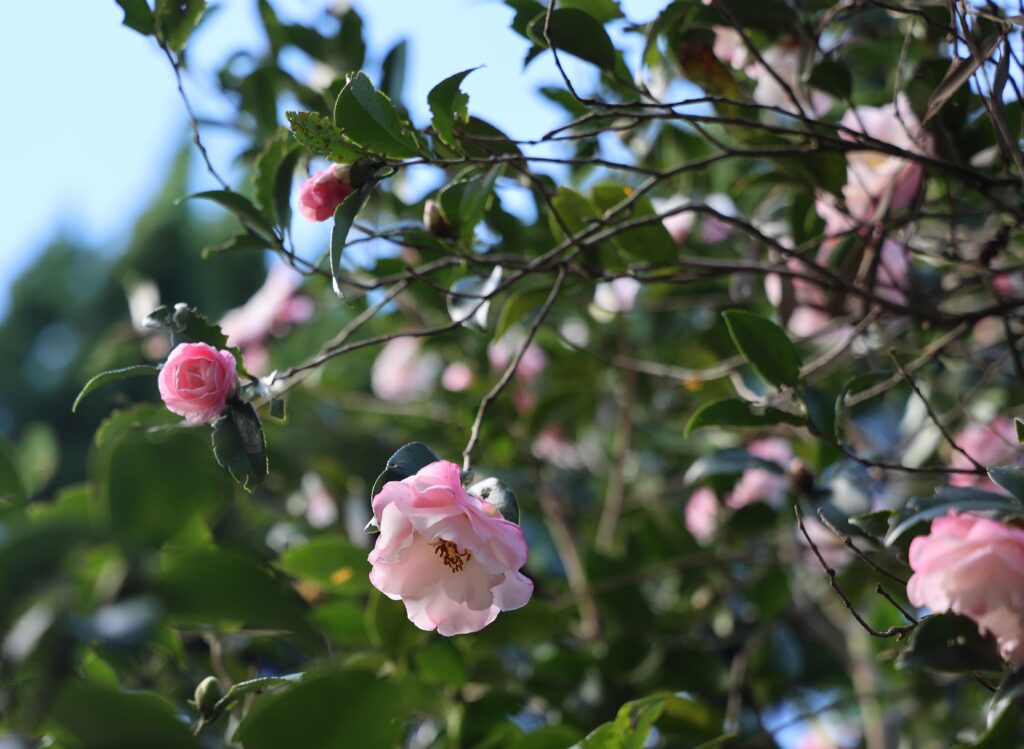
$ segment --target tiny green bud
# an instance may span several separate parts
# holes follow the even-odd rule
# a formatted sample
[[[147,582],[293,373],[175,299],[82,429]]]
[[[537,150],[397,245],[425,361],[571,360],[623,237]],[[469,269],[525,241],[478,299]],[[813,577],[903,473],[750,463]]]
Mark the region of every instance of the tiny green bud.
[[[211,715],[216,704],[223,697],[224,693],[222,686],[217,678],[213,676],[208,676],[199,683],[194,692],[194,701],[200,716],[205,718]]]

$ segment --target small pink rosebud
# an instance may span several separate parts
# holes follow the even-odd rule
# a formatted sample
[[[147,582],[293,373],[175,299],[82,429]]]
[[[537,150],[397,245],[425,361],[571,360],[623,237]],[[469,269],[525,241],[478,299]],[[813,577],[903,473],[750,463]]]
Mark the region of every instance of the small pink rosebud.
[[[299,209],[303,216],[310,221],[324,221],[332,217],[336,209],[353,190],[349,180],[349,168],[344,165],[332,165],[326,169],[318,172],[304,182],[299,191]]]
[[[419,628],[446,636],[476,632],[493,622],[499,613],[524,607],[532,595],[534,584],[519,571],[526,561],[528,549],[521,528],[495,512],[493,506],[471,494],[462,486],[459,466],[444,460],[429,464],[405,480],[387,482],[371,502],[374,516],[381,529],[369,558],[371,583],[389,598],[404,601],[409,620]]]
[[[161,397],[168,410],[184,417],[192,425],[214,420],[224,408],[228,399],[236,389],[238,382],[235,359],[231,352],[217,349],[205,343],[182,343],[172,350],[158,376],[158,386]]]

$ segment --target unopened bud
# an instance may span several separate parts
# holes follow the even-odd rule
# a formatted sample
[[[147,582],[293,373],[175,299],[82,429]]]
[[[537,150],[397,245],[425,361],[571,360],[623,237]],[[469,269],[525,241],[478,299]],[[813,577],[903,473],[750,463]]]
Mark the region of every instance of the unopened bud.
[[[436,237],[446,237],[450,236],[450,228],[443,218],[438,203],[432,199],[426,199],[424,206],[423,222],[427,231],[432,235]]]
[[[194,692],[194,701],[197,709],[201,717],[207,717],[211,715],[216,705],[224,695],[222,686],[217,678],[213,676],[208,676],[199,683]]]

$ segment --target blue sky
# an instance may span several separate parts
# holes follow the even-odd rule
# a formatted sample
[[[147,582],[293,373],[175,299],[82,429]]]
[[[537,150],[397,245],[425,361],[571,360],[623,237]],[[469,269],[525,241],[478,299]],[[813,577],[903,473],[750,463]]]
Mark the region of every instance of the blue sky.
[[[5,312],[11,283],[47,243],[64,233],[115,254],[123,246],[134,221],[160,184],[171,155],[187,135],[187,124],[168,63],[153,42],[121,26],[122,13],[113,0],[67,1],[57,3],[13,2],[0,29],[0,52],[7,116],[0,119],[0,141],[5,144],[3,179],[0,183],[0,217],[4,230],[0,243],[0,313]],[[427,122],[426,93],[443,77],[464,69],[485,64],[465,82],[473,112],[498,123],[513,136],[530,137],[561,121],[559,111],[533,93],[539,84],[556,81],[556,72],[546,55],[522,71],[526,43],[507,27],[513,12],[498,0],[357,0],[351,3],[364,17],[371,56],[381,56],[401,37],[411,40],[405,97],[417,124]],[[216,116],[218,100],[213,89],[213,72],[226,53],[241,48],[258,49],[265,44],[256,20],[256,0],[223,0],[191,41],[188,86],[200,113]],[[328,0],[281,0],[275,4],[283,16],[296,21],[317,16]],[[216,164],[226,171],[238,149],[232,139],[210,130],[204,134]],[[632,20],[649,20],[668,0],[624,0],[623,7]],[[206,175],[196,174],[197,190],[209,186]],[[591,72],[580,62],[572,73],[584,76]]]

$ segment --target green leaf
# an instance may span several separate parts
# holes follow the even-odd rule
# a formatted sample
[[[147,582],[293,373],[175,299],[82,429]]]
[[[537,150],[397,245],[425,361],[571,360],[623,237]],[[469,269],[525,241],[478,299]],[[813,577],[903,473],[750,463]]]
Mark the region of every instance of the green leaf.
[[[806,79],[806,83],[810,86],[829,94],[838,99],[847,99],[852,94],[852,82],[850,72],[846,66],[836,61],[825,60],[815,65]]]
[[[408,41],[402,40],[394,45],[385,57],[382,66],[382,79],[381,90],[393,101],[400,102],[405,81],[408,55]]]
[[[971,746],[977,749],[999,749],[1015,744],[1018,737],[1018,728],[1024,707],[1024,668],[1018,665],[1007,670],[1003,677],[987,711],[987,728]]]
[[[946,514],[950,510],[965,512],[987,510],[997,510],[1009,513],[1021,510],[1021,504],[1014,498],[980,490],[965,490],[958,492],[949,487],[944,487],[932,498],[928,498],[922,503],[926,505],[923,509],[910,512],[888,532],[884,540],[885,546],[891,546],[909,532],[939,516]],[[921,498],[912,498],[908,503],[908,508],[914,508]]]
[[[317,583],[333,593],[350,594],[363,593],[369,589],[369,567],[366,550],[351,543],[347,538],[340,536],[317,536],[306,543],[287,549],[282,554],[274,566],[292,577]]]
[[[218,712],[228,708],[237,701],[249,694],[260,694],[277,686],[297,683],[304,677],[303,673],[299,672],[278,676],[270,676],[251,679],[233,684],[217,703],[215,708]]]
[[[456,229],[462,241],[468,244],[473,242],[475,228],[480,222],[493,200],[494,186],[498,177],[504,169],[504,165],[494,165],[482,174],[469,178],[453,181],[441,189],[438,194],[438,203],[442,217],[447,225]]]
[[[795,386],[799,383],[801,360],[795,347],[780,327],[766,319],[741,310],[730,310],[722,313],[730,334],[738,350],[762,378],[776,386]]]
[[[602,24],[624,17],[618,1],[614,0],[558,0],[558,8],[573,8],[586,12]]]
[[[394,158],[409,158],[419,154],[419,143],[416,137],[403,123],[396,109],[388,97],[375,89],[365,74],[358,72],[349,77],[348,82],[337,98],[334,110],[334,122],[343,135],[358,146],[372,153]]]
[[[982,636],[975,622],[965,616],[949,613],[944,613],[924,618],[912,632],[906,649],[901,652],[897,660],[897,667],[908,669],[929,669],[946,672],[973,672],[981,670],[1001,671],[1002,663],[994,638],[990,635]]]
[[[988,470],[988,476],[998,485],[1012,494],[1017,500],[1024,501],[1024,467],[1013,465],[990,467]]]
[[[709,426],[724,427],[764,426],[782,423],[804,425],[804,420],[798,416],[773,408],[765,408],[759,412],[754,411],[750,403],[737,398],[727,398],[702,405],[693,414],[687,423],[683,435],[688,436],[695,430]]]
[[[468,105],[469,97],[460,90],[460,86],[465,77],[478,68],[471,68],[451,76],[436,85],[428,94],[428,102],[432,115],[432,124],[440,139],[446,144],[453,148],[459,148],[454,135],[454,121],[468,122]]]
[[[870,537],[879,538],[883,538],[887,533],[890,527],[891,521],[896,517],[896,513],[891,510],[877,510],[855,515],[849,518],[849,522]]]
[[[651,728],[660,715],[669,695],[658,695],[625,703],[618,712],[614,721],[602,725],[592,732],[578,745],[580,749],[643,749]]]
[[[123,25],[147,36],[155,34],[155,21],[153,13],[145,0],[116,0],[117,4],[121,7],[125,14]]]
[[[254,161],[253,184],[256,204],[263,215],[271,217],[279,227],[287,228],[291,220],[290,199],[293,176],[300,154],[300,149],[291,139],[288,131],[281,129]]]
[[[468,677],[467,671],[458,652],[448,639],[435,639],[424,648],[417,651],[414,656],[415,664],[421,680],[428,685],[447,686],[459,689],[464,685]]]
[[[890,377],[890,373],[882,372],[869,372],[854,376],[846,381],[841,388],[835,402],[833,422],[834,429],[833,435],[837,443],[841,441],[846,408],[846,398],[854,393],[872,386]]]
[[[165,41],[172,50],[180,53],[186,46],[190,36],[199,23],[206,8],[206,0],[156,0],[155,13],[155,30],[158,37]]]
[[[316,640],[305,621],[307,606],[290,587],[253,559],[238,552],[215,549],[204,549],[166,556],[164,568],[154,577],[153,585],[163,600],[168,613],[174,621],[183,624],[234,622],[250,627],[291,631],[306,641]]]
[[[82,749],[110,749],[114,747],[145,747],[149,749],[199,749],[200,745],[188,728],[175,714],[174,707],[156,694],[139,692],[125,693],[113,688],[69,679],[50,711],[49,716],[66,746]]]
[[[579,730],[568,725],[561,724],[559,725],[546,725],[523,734],[512,739],[506,744],[501,744],[506,749],[562,749],[575,746],[581,740],[582,736]]]
[[[159,367],[151,365],[136,365],[104,372],[94,376],[85,384],[73,403],[71,410],[75,412],[78,406],[84,397],[97,388],[107,383],[133,377],[153,375],[159,373]]]
[[[500,340],[507,330],[526,316],[543,305],[550,293],[550,289],[537,288],[510,295],[502,307],[500,315],[494,329],[493,340]]]
[[[627,259],[658,265],[678,263],[678,247],[660,220],[656,221],[617,234],[612,241]],[[620,185],[596,185],[592,191],[592,200],[599,211],[605,213],[631,195],[631,190]],[[628,220],[640,220],[657,216],[651,203],[645,196],[633,201],[629,209],[618,213],[613,222]]]
[[[28,496],[26,486],[20,469],[15,451],[9,443],[0,435],[0,504],[19,507],[25,504]]]
[[[782,468],[774,462],[763,460],[752,455],[744,449],[736,448],[722,450],[703,456],[694,461],[685,472],[683,480],[685,486],[690,486],[704,479],[721,476],[738,476],[748,469],[757,468],[778,474],[783,472]]]
[[[289,111],[284,114],[289,123],[291,130],[301,145],[312,154],[323,157],[332,162],[341,164],[350,163],[362,157],[364,153],[344,136],[340,128],[336,127],[328,118],[316,112],[296,111]]]
[[[403,705],[402,690],[392,681],[379,679],[365,672],[344,671],[308,677],[279,695],[264,698],[264,706],[248,715],[239,728],[237,737],[247,749],[280,749],[284,747],[315,747],[319,749],[343,749],[397,746],[407,729],[408,710]],[[324,709],[334,705],[338,709]]]
[[[266,451],[266,443],[259,416],[250,402],[229,401],[226,412],[214,422],[212,432],[213,453],[218,463],[229,472],[234,480],[241,485],[244,490],[251,493],[266,476],[268,471],[268,463]]]
[[[388,460],[384,470],[377,478],[371,491],[371,500],[378,492],[378,486],[391,481],[400,481],[414,475],[422,468],[441,459],[436,453],[423,443],[413,442],[400,447]]]
[[[272,245],[276,244],[272,223],[249,199],[237,192],[226,190],[214,190],[192,194],[179,199],[176,203],[180,203],[192,199],[201,199],[213,201],[225,208],[235,215],[243,225],[259,233],[266,238]]]
[[[1024,444],[1024,421],[1018,418],[1014,418],[1014,423],[1016,438],[1018,439],[1018,443]]]
[[[349,232],[359,212],[365,203],[370,191],[370,186],[368,185],[350,193],[335,210],[330,245],[330,265],[333,290],[339,298],[344,299],[344,294],[339,283],[340,271],[340,265]]]
[[[208,445],[194,430],[177,430],[155,434],[129,434],[110,449],[109,457],[101,467],[99,495],[108,513],[116,537],[127,547],[151,546],[156,547],[185,528],[194,517],[213,517],[224,509],[225,500],[230,496],[230,483],[215,463]]]
[[[235,357],[237,370],[240,375],[247,376],[242,363],[242,357],[238,347],[228,346],[227,337],[218,325],[212,324],[194,307],[180,303],[173,306],[161,306],[148,315],[144,322],[144,327],[167,330],[171,335],[172,347],[184,342],[195,343],[200,342],[205,343],[217,349],[230,351]]]
[[[610,72],[615,71],[617,64],[616,50],[604,26],[589,13],[575,8],[555,9],[551,16],[548,32],[551,42],[559,51],[563,51],[595,65],[603,70]],[[548,47],[544,36],[544,29],[546,18],[546,12],[537,16],[529,26],[529,35],[539,46]]]

